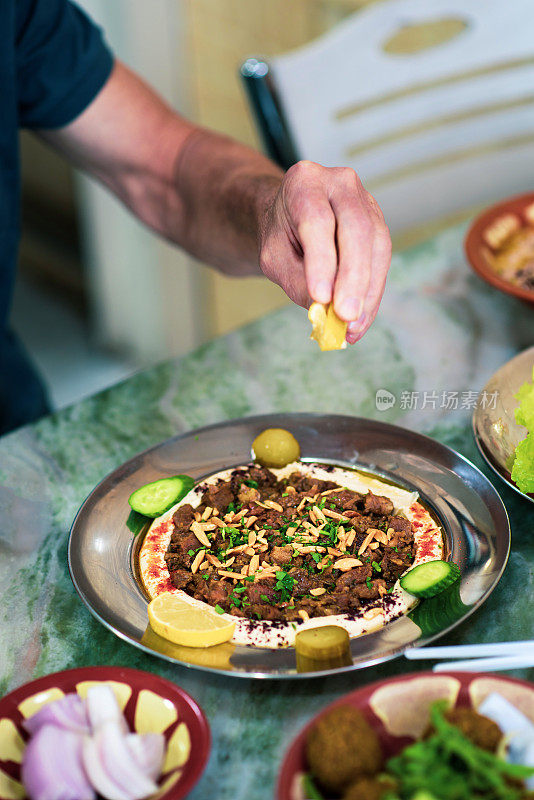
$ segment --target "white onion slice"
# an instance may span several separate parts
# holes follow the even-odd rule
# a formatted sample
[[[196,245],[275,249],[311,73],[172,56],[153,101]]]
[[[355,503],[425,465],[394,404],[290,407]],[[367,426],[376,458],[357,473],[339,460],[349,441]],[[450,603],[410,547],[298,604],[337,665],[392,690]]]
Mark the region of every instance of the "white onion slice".
[[[86,705],[89,721],[93,732],[96,732],[101,725],[110,722],[114,722],[119,724],[124,734],[128,733],[128,726],[119,706],[114,692],[111,687],[105,684],[99,684],[89,687],[86,699]]]
[[[128,744],[125,736],[117,725],[110,723],[101,727],[95,736],[99,741],[101,755],[109,773],[113,774],[114,781],[128,791],[132,800],[141,800],[157,791],[157,785],[141,767],[135,758]]]
[[[91,783],[98,793],[109,800],[131,800],[131,795],[127,792],[122,790],[108,774],[101,757],[100,753],[100,749],[94,737],[87,737],[83,743],[83,761],[84,767]]]
[[[109,722],[100,726],[93,736],[84,742],[83,757],[85,766],[89,779],[98,792],[109,800],[141,800],[157,791],[157,785],[143,770],[136,760],[119,725],[114,722]]]
[[[129,734],[126,738],[126,742],[139,766],[145,774],[155,781],[160,776],[163,765],[165,753],[165,738],[162,734],[150,733],[145,734]]]
[[[477,710],[481,714],[493,720],[499,727],[506,738],[507,759],[511,762],[528,766],[534,766],[534,723],[505,698],[497,693],[492,693],[486,697]],[[528,778],[525,782],[528,789],[534,789],[534,778]]]
[[[51,725],[80,734],[90,733],[90,727],[85,703],[76,693],[70,693],[59,699],[45,705],[22,723],[23,728],[32,736],[44,725]]]
[[[30,740],[25,749],[22,764],[21,777],[27,793],[31,800],[95,800],[95,794],[84,770],[82,762],[82,736],[54,725],[43,725]]]

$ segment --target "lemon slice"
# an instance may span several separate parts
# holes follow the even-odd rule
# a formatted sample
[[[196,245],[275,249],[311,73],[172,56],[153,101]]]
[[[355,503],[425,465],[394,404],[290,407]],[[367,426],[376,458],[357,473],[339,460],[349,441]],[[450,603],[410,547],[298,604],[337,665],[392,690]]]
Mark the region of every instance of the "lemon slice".
[[[326,351],[344,349],[347,345],[345,337],[347,329],[347,322],[341,320],[335,312],[332,301],[328,306],[317,302],[313,302],[308,311],[308,317],[312,325],[311,339],[316,340],[321,350]]]
[[[207,609],[196,607],[169,592],[164,592],[151,601],[148,607],[148,614],[151,627],[160,636],[177,644],[192,647],[210,647],[229,640],[233,634],[235,626],[235,621],[229,621],[227,617]]]

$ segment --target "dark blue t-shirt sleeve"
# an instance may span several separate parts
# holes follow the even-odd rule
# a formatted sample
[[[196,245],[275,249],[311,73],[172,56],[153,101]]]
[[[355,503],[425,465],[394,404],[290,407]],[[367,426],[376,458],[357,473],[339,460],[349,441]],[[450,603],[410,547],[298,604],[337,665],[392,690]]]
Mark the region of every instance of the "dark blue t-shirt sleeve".
[[[92,101],[108,79],[113,65],[113,56],[103,39],[102,32],[79,7],[67,0],[16,0],[17,41],[16,45],[19,123],[20,127],[39,128],[57,128],[66,125],[78,116]]]

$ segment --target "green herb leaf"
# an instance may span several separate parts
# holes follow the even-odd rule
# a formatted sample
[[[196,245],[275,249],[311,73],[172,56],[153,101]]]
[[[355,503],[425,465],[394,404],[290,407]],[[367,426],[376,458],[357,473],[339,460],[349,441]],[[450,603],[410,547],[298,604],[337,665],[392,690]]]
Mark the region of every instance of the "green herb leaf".
[[[224,609],[218,604],[214,606],[214,610],[219,614],[221,614],[225,613]]]

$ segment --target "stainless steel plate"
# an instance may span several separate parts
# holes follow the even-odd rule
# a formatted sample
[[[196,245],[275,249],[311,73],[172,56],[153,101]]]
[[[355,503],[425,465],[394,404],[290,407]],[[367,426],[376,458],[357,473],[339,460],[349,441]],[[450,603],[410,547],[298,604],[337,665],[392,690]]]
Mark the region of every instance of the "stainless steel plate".
[[[510,544],[510,530],[506,511],[495,489],[480,471],[459,454],[429,438],[390,424],[345,416],[306,414],[274,414],[240,419],[200,429],[169,440],[131,459],[104,479],[84,502],[73,524],[69,541],[69,568],[76,589],[92,613],[115,634],[139,648],[185,666],[243,677],[272,678],[292,678],[331,674],[361,668],[401,655],[406,648],[425,644],[454,627],[481,605],[496,585],[506,565]],[[132,491],[145,483],[170,474],[183,473],[199,479],[218,470],[248,462],[252,440],[266,427],[282,427],[290,430],[300,442],[303,458],[361,468],[417,492],[443,525],[447,549],[461,571],[461,581],[440,602],[424,601],[408,616],[401,617],[377,631],[351,640],[352,665],[298,673],[294,648],[271,650],[264,648],[227,644],[205,649],[178,647],[154,635],[148,626],[147,601],[135,577],[135,541],[126,526],[129,509],[127,500]]]
[[[473,430],[476,443],[482,455],[488,464],[503,481],[528,500],[534,503],[534,495],[521,492],[512,480],[510,475],[516,447],[527,434],[526,429],[516,423],[514,413],[519,403],[514,396],[524,382],[532,381],[532,372],[534,365],[534,347],[531,347],[504,364],[490,379],[481,394],[486,393],[487,402],[478,405],[473,414]]]

